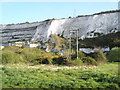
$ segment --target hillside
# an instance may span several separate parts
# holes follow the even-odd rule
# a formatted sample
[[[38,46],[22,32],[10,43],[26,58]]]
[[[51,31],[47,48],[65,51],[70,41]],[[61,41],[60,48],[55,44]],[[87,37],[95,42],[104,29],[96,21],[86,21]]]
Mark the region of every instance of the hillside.
[[[61,36],[65,38],[69,38],[69,30],[75,30],[79,29],[79,37],[80,39],[89,38],[98,37],[100,35],[105,35],[109,33],[113,33],[118,32],[120,31],[119,26],[120,23],[118,18],[119,16],[120,10],[115,10],[117,11],[108,11],[100,13],[98,13],[91,15],[80,16],[72,18],[60,19],[50,19],[40,22],[28,23],[16,24],[0,25],[0,27],[1,31],[0,36],[2,36],[2,42],[4,43],[20,41],[30,41],[37,42],[39,41],[46,42],[50,39],[50,35],[53,34],[53,35],[57,35]],[[74,38],[74,35],[73,36]]]

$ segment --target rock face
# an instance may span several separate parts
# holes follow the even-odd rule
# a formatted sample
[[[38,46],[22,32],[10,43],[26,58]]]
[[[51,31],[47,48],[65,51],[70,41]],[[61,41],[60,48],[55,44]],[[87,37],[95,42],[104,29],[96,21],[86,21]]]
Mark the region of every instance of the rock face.
[[[99,35],[111,33],[118,32],[120,31],[120,27],[119,29],[120,24],[119,20],[120,14],[120,10],[115,10],[117,11],[113,11],[95,14],[91,15],[81,16],[73,18],[59,19],[52,20],[48,20],[41,22],[21,24],[7,25],[0,25],[0,35],[2,38],[2,42],[4,43],[20,41],[31,41],[35,42],[40,41],[45,42],[49,40],[50,39],[50,35],[53,34],[63,36],[65,38],[69,38],[69,30],[75,30],[79,29],[79,38],[83,39],[86,38],[90,38],[99,36]],[[74,37],[75,35],[73,34],[72,36]]]

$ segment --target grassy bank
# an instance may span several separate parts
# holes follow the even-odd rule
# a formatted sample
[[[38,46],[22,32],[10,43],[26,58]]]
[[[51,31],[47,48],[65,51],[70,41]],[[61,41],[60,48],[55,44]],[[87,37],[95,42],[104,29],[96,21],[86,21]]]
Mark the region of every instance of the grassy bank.
[[[109,89],[115,88],[119,88],[118,84],[120,84],[120,80],[118,77],[118,63],[107,63],[107,64],[96,66],[76,66],[72,67],[64,66],[46,65],[40,64],[42,65],[33,65],[35,66],[24,64],[12,64],[0,65],[0,67],[2,67],[2,83],[2,87],[5,88],[62,88],[60,89],[65,88],[111,88]]]
[[[64,55],[59,55],[59,53],[49,52],[45,52],[44,50],[36,48],[22,48],[15,46],[6,46],[2,51],[2,64],[6,64],[11,63],[11,64],[18,63],[27,63],[42,64],[52,64],[57,65],[55,64],[62,65],[66,65],[75,66],[79,65],[78,66],[83,64],[86,65],[99,65],[99,64],[107,62],[107,59],[105,54],[99,51],[96,52],[89,55],[79,51],[78,55],[78,59],[76,59],[76,55],[74,50],[71,50],[75,53],[71,53],[71,59],[73,60],[70,60],[69,50],[65,50],[65,51]]]

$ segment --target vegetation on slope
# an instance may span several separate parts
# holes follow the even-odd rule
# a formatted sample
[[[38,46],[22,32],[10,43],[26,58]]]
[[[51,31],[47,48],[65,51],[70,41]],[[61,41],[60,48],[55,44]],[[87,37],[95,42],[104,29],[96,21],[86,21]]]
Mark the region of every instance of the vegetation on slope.
[[[9,46],[5,47],[2,51],[2,62],[3,64],[12,63],[18,63],[22,62],[25,63],[42,64],[50,64],[65,65],[74,66],[78,65],[76,66],[83,65],[99,65],[103,63],[106,63],[108,61],[119,61],[119,50],[120,48],[115,48],[115,49],[113,48],[110,52],[109,54],[108,52],[107,59],[105,54],[99,51],[89,54],[86,54],[79,51],[78,55],[78,59],[76,61],[76,54],[74,51],[71,55],[71,60],[69,60],[69,52],[67,52],[63,55],[59,55],[56,53],[50,52],[46,52],[43,50],[35,48],[21,48],[13,46]]]
[[[57,48],[60,52],[60,50],[68,48],[66,46],[66,44],[65,39],[59,36],[55,35],[51,35],[51,37],[55,44],[55,48]]]
[[[111,33],[106,35],[102,35],[98,37],[92,38],[86,38],[83,40],[79,40],[79,47],[89,47],[93,48],[96,47],[105,47],[109,46],[110,48],[117,47],[115,46],[120,47],[120,32],[116,32],[118,33]]]
[[[31,62],[35,63],[37,61],[34,59],[37,59],[43,56],[51,56],[55,54],[51,52],[48,53],[43,50],[42,50],[35,48],[20,48],[16,46],[6,46],[2,51],[2,62],[3,64],[10,63],[17,63],[22,62],[27,63]]]

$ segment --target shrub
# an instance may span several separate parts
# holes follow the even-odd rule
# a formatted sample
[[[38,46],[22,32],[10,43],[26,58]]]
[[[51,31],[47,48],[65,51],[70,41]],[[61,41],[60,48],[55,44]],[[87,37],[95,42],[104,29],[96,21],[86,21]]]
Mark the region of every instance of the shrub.
[[[45,58],[47,59],[40,60],[40,62],[38,63],[45,64],[51,64],[52,63],[52,59],[50,58]]]
[[[65,50],[64,56],[68,62],[70,59],[70,55],[69,51],[71,50],[67,49],[69,50]]]
[[[53,61],[51,57],[49,56],[44,56],[39,59],[38,60],[39,63],[44,64],[52,64]]]
[[[100,51],[98,51],[93,53],[90,55],[90,56],[96,60],[97,64],[104,63],[108,60],[107,59],[105,55],[105,54]]]
[[[48,58],[48,64],[52,64],[53,63],[53,59],[52,58]]]
[[[56,47],[58,51],[59,51],[66,47],[65,43],[64,45],[65,41],[63,37],[62,39],[60,36],[55,35],[51,35],[52,40],[55,42],[55,49]]]
[[[70,59],[72,59],[76,58],[76,55],[75,50],[71,49],[73,50],[68,49],[66,51],[65,49],[64,55],[64,59],[65,57],[68,62]],[[71,52],[71,53],[70,54],[70,52]],[[70,57],[71,55],[71,58]]]
[[[33,53],[35,52],[30,49],[26,48],[25,47],[21,53],[25,60],[29,62],[31,62],[36,58],[37,58],[35,54]]]
[[[24,46],[23,44],[21,47],[22,49],[26,47]]]
[[[21,53],[25,60],[29,62],[34,62],[35,60],[36,59],[37,59],[42,56],[44,55],[44,51],[42,50],[40,50],[36,48],[24,48]]]
[[[120,61],[120,47],[116,47],[114,48],[108,53],[107,57],[110,62],[114,62],[115,60],[115,62]]]
[[[2,54],[2,63],[4,64],[9,63],[13,63],[26,62],[24,61],[22,56],[11,51],[3,51]]]
[[[64,57],[60,56],[62,57],[54,58],[53,59],[53,64],[64,65],[68,64],[67,63],[67,61]]]
[[[68,62],[68,65],[71,66],[79,66],[83,64],[81,59],[75,59],[77,60],[72,60]]]
[[[44,64],[55,64],[62,65],[66,64],[67,60],[63,58],[65,57],[58,55],[52,55],[54,56],[50,55],[52,56],[44,56],[39,59],[38,58],[39,63]]]
[[[48,53],[42,50],[35,48],[20,48],[16,46],[8,46],[4,48],[3,51],[2,56],[4,57],[2,57],[4,65],[6,63],[10,63],[25,62],[31,62],[36,64],[40,62],[37,62],[38,59],[40,59],[40,57],[46,56],[50,57],[54,55],[55,54],[50,52]],[[48,63],[46,64],[50,63],[48,64],[52,63],[51,59],[48,59],[48,57],[46,62]]]
[[[78,57],[81,58],[85,57],[85,54],[83,52],[79,51],[78,53]]]
[[[95,61],[96,60],[90,57],[83,57],[82,59],[83,63],[87,64],[88,65],[97,65],[97,62]]]
[[[5,50],[10,51],[11,51],[15,53],[20,53],[22,49],[16,46],[6,46],[3,51],[7,51]]]

